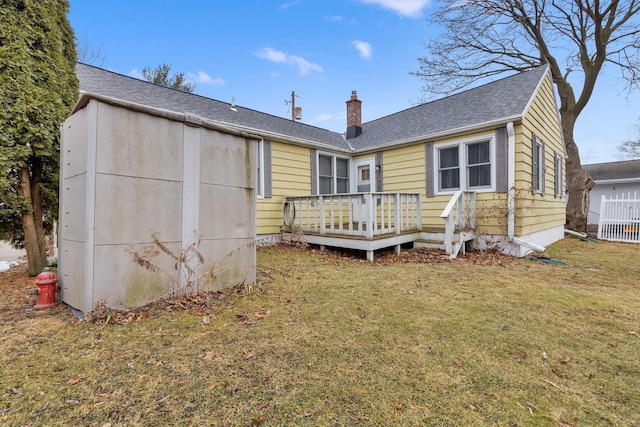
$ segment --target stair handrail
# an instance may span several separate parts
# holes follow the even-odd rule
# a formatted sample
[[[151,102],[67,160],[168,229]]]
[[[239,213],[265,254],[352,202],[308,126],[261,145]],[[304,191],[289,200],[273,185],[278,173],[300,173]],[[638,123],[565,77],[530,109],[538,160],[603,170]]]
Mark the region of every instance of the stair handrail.
[[[453,251],[453,240],[457,223],[461,232],[468,227],[475,228],[475,192],[470,191],[458,190],[452,196],[450,200],[440,216],[445,220],[445,250],[450,255]],[[465,203],[469,205],[470,212],[465,212]],[[463,244],[463,238],[461,233],[461,244]],[[456,215],[455,221],[453,216]],[[469,197],[462,197],[466,195]]]
[[[463,192],[462,190],[457,190],[452,196],[450,200],[440,216],[442,218],[445,220],[445,241],[444,241],[446,253],[450,255],[453,251],[453,240],[455,229],[455,224],[453,216],[458,211],[454,209],[458,203],[462,196]]]

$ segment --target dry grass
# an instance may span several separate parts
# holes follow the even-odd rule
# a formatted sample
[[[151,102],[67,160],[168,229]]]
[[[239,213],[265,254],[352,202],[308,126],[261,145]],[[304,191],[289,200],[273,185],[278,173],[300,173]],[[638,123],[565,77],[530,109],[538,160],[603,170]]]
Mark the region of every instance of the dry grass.
[[[640,269],[637,246],[603,243],[594,244],[568,239],[549,248],[549,255],[568,264],[563,267],[487,254],[450,262],[428,253],[410,252],[397,259],[389,254],[372,265],[359,259],[279,247],[258,249],[262,284],[251,292],[230,292],[201,300],[160,305],[122,317],[120,325],[76,322],[63,307],[37,313],[25,311],[36,299],[27,295],[32,279],[0,275],[0,370],[0,424],[11,425],[441,425],[583,426],[640,424],[640,336],[630,332],[640,332]]]

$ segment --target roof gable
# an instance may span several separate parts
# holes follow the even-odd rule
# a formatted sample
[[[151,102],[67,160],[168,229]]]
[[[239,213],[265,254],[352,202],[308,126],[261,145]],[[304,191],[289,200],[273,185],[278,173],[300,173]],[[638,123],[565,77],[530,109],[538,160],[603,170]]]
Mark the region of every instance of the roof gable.
[[[521,119],[538,90],[548,68],[546,64],[529,71],[510,76],[484,85],[416,106],[364,124],[362,134],[349,142],[358,150],[387,145],[393,145],[422,138],[427,139],[440,135],[496,122],[505,122]]]

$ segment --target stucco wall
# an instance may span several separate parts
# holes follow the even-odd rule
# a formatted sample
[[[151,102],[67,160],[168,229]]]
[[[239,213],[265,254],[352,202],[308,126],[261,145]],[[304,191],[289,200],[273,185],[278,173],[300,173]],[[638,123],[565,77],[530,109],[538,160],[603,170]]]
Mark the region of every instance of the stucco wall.
[[[252,244],[255,228],[255,141],[159,116],[138,112],[91,99],[87,106],[73,115],[63,124],[61,173],[60,246],[59,254],[61,297],[64,302],[86,313],[101,301],[114,308],[138,306],[162,296],[178,285],[198,281],[198,289],[215,289],[240,283],[252,283],[255,279],[255,250]],[[190,248],[192,256],[176,270],[176,259]],[[147,260],[154,268],[145,268],[135,261],[135,256]],[[195,256],[197,251],[202,257],[203,263]]]

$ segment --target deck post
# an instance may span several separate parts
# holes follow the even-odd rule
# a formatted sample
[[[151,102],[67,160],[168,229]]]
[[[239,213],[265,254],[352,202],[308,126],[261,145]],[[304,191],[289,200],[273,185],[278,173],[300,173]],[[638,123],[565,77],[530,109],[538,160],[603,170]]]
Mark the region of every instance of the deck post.
[[[422,210],[421,195],[419,192],[417,195],[417,228],[418,230],[422,230]]]
[[[374,232],[375,211],[376,207],[374,205],[374,199],[372,193],[366,193],[365,196],[366,204],[368,208],[367,211],[366,235],[366,237],[370,239],[373,238]]]
[[[401,244],[400,246],[399,244],[395,246],[395,251],[396,255],[400,255],[401,251]]]
[[[395,193],[395,213],[394,211],[395,216],[394,221],[395,219],[395,234],[398,235],[401,233],[401,197],[400,193]]]
[[[325,234],[325,212],[324,199],[322,195],[319,196],[320,214],[320,234],[323,235]]]
[[[367,261],[371,262],[372,264],[374,261],[374,251],[372,250],[368,250],[366,251],[367,255]]]

